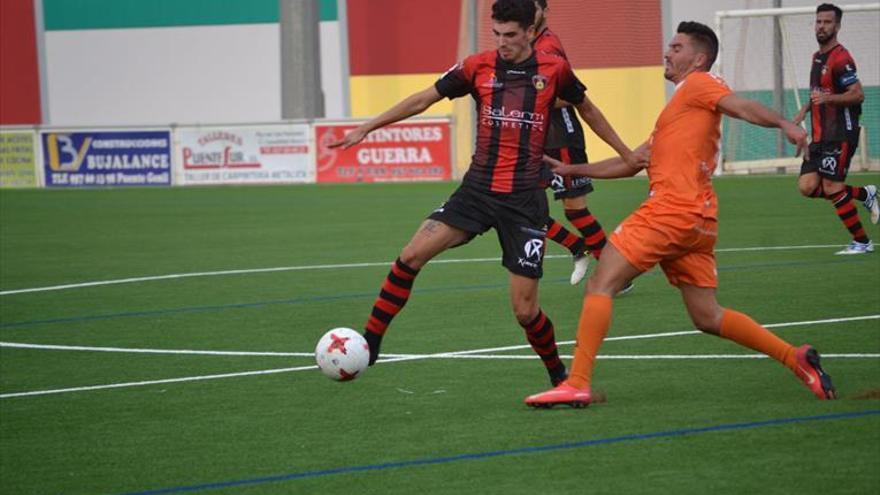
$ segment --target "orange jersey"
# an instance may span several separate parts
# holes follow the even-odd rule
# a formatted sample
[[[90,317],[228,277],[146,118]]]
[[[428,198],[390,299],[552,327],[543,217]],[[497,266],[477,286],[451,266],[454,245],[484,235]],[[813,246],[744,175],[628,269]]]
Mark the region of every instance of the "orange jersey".
[[[732,92],[720,78],[706,72],[694,72],[687,76],[676,89],[675,93],[658,118],[651,136],[652,143],[650,164],[647,170],[650,181],[650,198],[644,203],[645,207],[699,214],[703,218],[717,219],[717,200],[710,180],[716,167],[720,142],[720,123],[721,115],[716,106],[719,100]]]

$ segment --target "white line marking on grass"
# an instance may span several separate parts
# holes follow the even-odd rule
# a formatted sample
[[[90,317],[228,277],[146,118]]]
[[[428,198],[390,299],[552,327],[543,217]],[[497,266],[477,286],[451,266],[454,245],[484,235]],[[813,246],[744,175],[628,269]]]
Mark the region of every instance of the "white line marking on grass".
[[[33,344],[9,342],[0,342],[0,347],[31,349],[50,350],[73,351],[108,352],[117,353],[137,353],[160,354],[195,355],[232,356],[267,356],[290,357],[313,357],[315,353],[293,352],[269,352],[235,351],[191,350],[159,349],[127,348],[111,347],[70,346],[66,345]]]
[[[770,357],[762,354],[685,354],[651,355],[604,355],[597,355],[597,359],[620,360],[689,360],[762,359]],[[448,359],[520,360],[540,359],[538,355],[512,355],[482,354],[471,354],[467,355],[455,355],[439,356]],[[857,359],[880,358],[880,353],[833,354],[826,354],[822,353],[821,358],[844,358]],[[399,355],[403,357],[410,357],[414,359],[424,359],[426,355]],[[559,355],[563,359],[573,359],[573,355]]]
[[[138,277],[98,281],[0,291],[0,296],[71,289],[152,281],[200,277],[233,275],[293,271],[335,269],[375,267],[380,266],[390,266],[392,262],[385,261],[381,262],[374,262],[339,264],[308,265],[264,268],[185,273]],[[836,248],[842,245],[810,245],[730,248],[716,249],[715,252],[742,252]],[[490,258],[452,259],[431,260],[431,264],[445,264],[491,262],[501,261],[499,257]],[[544,258],[570,258],[570,255],[548,255]]]
[[[101,385],[76,387],[61,389],[46,390],[14,393],[0,394],[0,399],[29,396],[57,394],[84,391],[118,388],[152,385],[157,384],[173,383],[219,379],[290,372],[317,369],[316,365],[299,367],[262,370],[221,374],[196,376],[136,382],[129,382]]]
[[[66,393],[84,391],[197,381],[309,370],[318,369],[315,365],[307,366],[188,377],[68,388],[36,391],[0,394],[0,399]],[[490,353],[527,349],[530,345],[509,346],[427,354],[386,354],[377,363],[388,363],[430,359],[460,358],[489,359],[533,359],[538,357],[526,355],[486,355]],[[765,357],[761,355],[599,355],[600,359],[746,359]],[[864,316],[795,322],[789,322],[763,325],[767,328],[812,325],[875,319],[880,319],[880,314]],[[33,344],[20,344],[4,342],[0,343],[0,347],[13,347],[42,348],[47,347],[53,350],[99,350],[109,352],[121,352],[110,348],[88,348],[80,346],[44,346]],[[614,337],[605,340],[628,340],[700,334],[699,330],[698,331],[671,332]],[[823,357],[860,358],[879,358],[880,354],[823,354]],[[174,351],[170,353],[206,353],[227,351]],[[241,353],[235,355],[267,355],[267,353]],[[296,353],[294,354],[312,357],[312,353]],[[573,344],[575,341],[565,341],[558,345]],[[287,353],[268,353],[272,355],[287,355]],[[145,350],[147,351],[168,352],[160,350]],[[568,358],[572,356],[562,356]]]

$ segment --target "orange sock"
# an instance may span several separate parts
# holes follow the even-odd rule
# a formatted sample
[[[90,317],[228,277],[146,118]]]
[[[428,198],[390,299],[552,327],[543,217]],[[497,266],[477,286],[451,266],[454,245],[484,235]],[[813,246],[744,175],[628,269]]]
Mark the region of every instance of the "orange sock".
[[[585,297],[578,326],[576,346],[570,376],[567,381],[569,385],[580,389],[590,387],[595,358],[602,343],[607,335],[611,323],[612,305],[612,298],[606,295],[590,294]]]
[[[794,371],[796,366],[795,353],[797,349],[757,323],[747,315],[730,309],[725,309],[722,316],[720,334],[723,337],[762,353],[778,361]]]

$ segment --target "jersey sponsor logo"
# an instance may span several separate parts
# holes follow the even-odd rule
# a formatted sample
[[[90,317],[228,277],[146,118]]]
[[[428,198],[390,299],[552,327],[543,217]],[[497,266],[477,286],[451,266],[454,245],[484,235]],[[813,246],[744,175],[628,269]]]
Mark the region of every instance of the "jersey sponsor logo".
[[[509,69],[505,72],[508,74],[517,75],[526,75],[526,71],[513,69]]]
[[[480,124],[491,127],[536,129],[540,131],[544,130],[545,115],[541,113],[524,111],[517,109],[509,109],[505,106],[495,107],[491,105],[483,104],[480,110]]]

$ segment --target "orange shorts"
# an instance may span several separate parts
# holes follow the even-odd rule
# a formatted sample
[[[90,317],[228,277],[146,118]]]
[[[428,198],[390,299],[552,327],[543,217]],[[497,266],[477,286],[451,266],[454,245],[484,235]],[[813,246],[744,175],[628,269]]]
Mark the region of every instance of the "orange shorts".
[[[714,248],[717,237],[717,220],[703,217],[697,214],[650,208],[640,207],[617,227],[611,236],[610,241],[621,254],[634,266],[645,273],[659,263],[670,284],[677,286],[685,284],[706,288],[717,288],[717,274]]]

